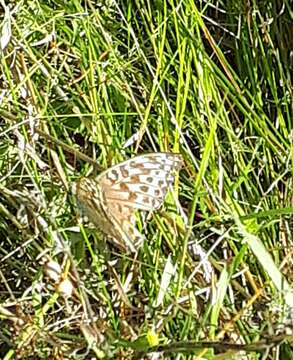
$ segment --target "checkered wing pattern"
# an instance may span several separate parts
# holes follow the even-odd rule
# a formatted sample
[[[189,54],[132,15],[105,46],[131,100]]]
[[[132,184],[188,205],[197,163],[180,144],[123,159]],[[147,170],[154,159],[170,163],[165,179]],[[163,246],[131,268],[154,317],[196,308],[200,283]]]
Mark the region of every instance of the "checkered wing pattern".
[[[82,178],[76,185],[75,190],[78,202],[82,210],[92,223],[100,229],[103,233],[114,241],[116,245],[125,250],[136,251],[143,240],[142,236],[136,227],[136,219],[135,214],[136,210],[149,211],[157,209],[162,205],[169,186],[174,182],[174,172],[179,170],[182,165],[182,158],[180,154],[164,153],[152,153],[138,156],[109,168],[94,179],[88,178]]]

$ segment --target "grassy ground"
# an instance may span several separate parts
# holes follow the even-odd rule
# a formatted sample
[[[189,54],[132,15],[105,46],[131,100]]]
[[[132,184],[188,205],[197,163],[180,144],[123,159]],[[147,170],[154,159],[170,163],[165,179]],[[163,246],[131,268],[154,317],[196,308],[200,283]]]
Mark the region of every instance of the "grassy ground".
[[[1,359],[90,359],[94,358],[157,359],[159,355],[166,359],[240,359],[292,359],[290,319],[293,297],[290,287],[292,276],[292,219],[293,209],[292,164],[293,115],[292,108],[292,10],[288,1],[227,2],[161,1],[150,2],[126,1],[104,3],[54,0],[34,2],[20,1],[5,8],[2,0],[0,136],[0,301],[1,330],[0,343]],[[139,221],[138,228],[148,238],[136,255],[121,252],[103,239],[93,228],[81,224],[71,186],[79,177],[101,170],[138,154],[158,151],[182,153],[184,164],[162,209]]]

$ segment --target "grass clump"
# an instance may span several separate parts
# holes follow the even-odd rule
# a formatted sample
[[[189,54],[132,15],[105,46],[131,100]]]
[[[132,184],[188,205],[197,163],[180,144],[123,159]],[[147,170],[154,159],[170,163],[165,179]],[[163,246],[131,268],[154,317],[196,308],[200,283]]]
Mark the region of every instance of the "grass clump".
[[[292,357],[290,332],[292,299],[291,282],[292,202],[292,72],[290,37],[292,26],[292,11],[288,2],[259,1],[242,7],[239,2],[218,3],[176,2],[113,2],[39,1],[2,4],[0,135],[0,296],[1,331],[0,350],[2,359],[19,358],[155,358],[159,352],[164,358],[239,358],[240,354],[252,359]],[[162,208],[147,218],[141,217],[137,228],[148,238],[135,256],[122,252],[103,240],[96,230],[80,224],[71,185],[82,176],[93,174],[136,155],[150,152],[174,152],[183,155],[184,165]]]

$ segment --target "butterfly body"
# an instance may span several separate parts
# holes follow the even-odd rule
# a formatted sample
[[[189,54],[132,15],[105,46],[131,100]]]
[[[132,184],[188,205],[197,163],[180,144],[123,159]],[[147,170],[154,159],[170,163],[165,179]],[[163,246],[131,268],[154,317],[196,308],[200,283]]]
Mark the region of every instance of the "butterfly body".
[[[152,153],[150,154],[140,155],[116,165],[103,172],[95,178],[83,178],[76,183],[75,190],[77,200],[82,210],[93,224],[114,241],[116,245],[123,249],[135,252],[144,239],[136,227],[136,218],[135,214],[137,210],[148,211],[157,209],[162,205],[169,186],[173,183],[174,179],[173,173],[181,168],[182,164],[182,158],[180,154],[164,153]]]

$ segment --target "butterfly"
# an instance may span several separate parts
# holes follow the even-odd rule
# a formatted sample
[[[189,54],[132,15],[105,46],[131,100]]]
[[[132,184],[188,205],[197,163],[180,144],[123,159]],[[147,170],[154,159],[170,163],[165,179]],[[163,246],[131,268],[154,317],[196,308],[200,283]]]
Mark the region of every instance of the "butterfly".
[[[169,187],[174,182],[174,172],[179,171],[183,164],[183,160],[181,154],[165,153],[150,153],[137,156],[113,166],[103,172],[94,178],[81,178],[74,186],[74,192],[76,196],[78,204],[82,211],[94,225],[120,248],[132,252],[136,252],[143,241],[143,237],[136,227],[136,210],[149,211],[158,209],[163,202]]]

